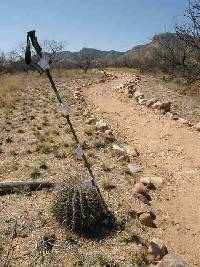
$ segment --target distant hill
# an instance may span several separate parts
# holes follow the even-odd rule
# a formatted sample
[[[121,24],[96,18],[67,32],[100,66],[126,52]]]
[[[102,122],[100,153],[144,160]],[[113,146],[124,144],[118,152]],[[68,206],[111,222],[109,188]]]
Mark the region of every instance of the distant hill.
[[[164,39],[168,41],[170,44],[174,43],[174,45],[175,45],[177,38],[175,33],[170,33],[166,32],[168,33],[163,33],[153,36],[152,40],[148,43],[144,45],[138,45],[134,47],[126,52],[121,56],[121,59],[126,58],[130,60],[135,60],[133,59],[139,60],[152,57],[155,50],[156,49],[161,49],[160,45],[160,41]]]
[[[115,66],[142,67],[142,62],[145,64],[150,61],[155,57],[155,50],[163,49],[162,48],[159,43],[163,40],[166,40],[168,44],[173,47],[173,45],[177,45],[177,38],[175,33],[170,33],[162,33],[154,36],[150,42],[146,44],[142,45],[138,45],[129,50],[125,52],[121,52],[113,50],[108,51],[104,51],[92,48],[83,48],[77,52],[64,51],[57,53],[56,57],[59,63],[67,67],[77,67],[86,61],[106,63],[107,66]]]
[[[124,54],[124,52],[120,52],[112,50],[108,51],[104,51],[92,48],[84,48],[77,52],[75,52],[65,51],[57,53],[56,57],[59,62],[65,65],[73,65],[78,63],[76,62],[80,62],[89,59],[87,60],[93,61],[98,60],[102,60],[109,63],[113,62],[115,60]]]

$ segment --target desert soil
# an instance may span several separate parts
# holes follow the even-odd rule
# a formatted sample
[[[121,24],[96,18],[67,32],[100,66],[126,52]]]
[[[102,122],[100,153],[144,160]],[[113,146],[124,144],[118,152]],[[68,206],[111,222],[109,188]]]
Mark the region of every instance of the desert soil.
[[[117,72],[114,80],[102,82],[102,75],[95,73],[91,73],[87,76],[75,74],[56,78],[56,82],[65,102],[69,104],[72,110],[71,118],[78,132],[82,144],[88,156],[104,198],[109,207],[114,213],[118,221],[124,222],[124,228],[101,240],[90,240],[80,237],[61,227],[56,221],[52,213],[51,208],[56,192],[71,178],[87,179],[87,175],[80,162],[78,162],[74,154],[75,145],[46,78],[33,75],[22,75],[23,87],[14,106],[0,108],[1,122],[1,168],[0,173],[2,181],[11,180],[48,180],[56,183],[56,188],[52,190],[44,190],[36,192],[22,192],[0,197],[1,204],[0,253],[3,262],[10,257],[10,266],[108,266],[145,266],[141,256],[143,249],[135,241],[133,237],[138,236],[147,240],[157,237],[163,240],[170,252],[180,256],[192,266],[200,266],[200,134],[192,129],[173,120],[167,115],[160,115],[117,92],[116,86],[133,78],[131,74],[125,74]],[[121,146],[128,145],[138,150],[139,156],[131,160],[142,167],[142,172],[132,176],[127,170],[128,161],[121,159],[113,153],[112,144],[105,141],[105,137],[101,135],[95,127],[95,122],[88,123],[89,117],[105,121],[113,131],[115,138],[114,144]],[[135,183],[141,176],[160,177],[163,182],[156,185],[156,189],[149,192],[151,197],[150,206],[140,203],[134,196],[133,188]],[[148,209],[156,214],[156,228],[150,228],[141,224],[137,218],[130,216],[135,210],[139,211],[143,209]],[[46,253],[41,247],[41,241],[44,236],[50,236],[53,234],[57,237],[52,250]],[[81,91],[82,97],[77,99],[73,96],[76,91]],[[142,80],[138,86],[145,88],[146,81]],[[14,236],[13,230],[17,231]]]
[[[137,104],[136,100],[131,100],[116,92],[116,88],[122,83],[126,82],[130,77],[118,75],[118,79],[107,84],[103,84],[96,86],[92,86],[85,91],[85,96],[89,104],[93,105],[95,112],[101,114],[104,119],[110,123],[118,135],[119,140],[123,143],[135,146],[140,153],[140,158],[144,176],[158,176],[164,179],[163,185],[152,200],[152,207],[158,216],[158,229],[156,233],[166,243],[169,250],[180,256],[195,266],[200,266],[200,205],[200,134],[171,120],[169,117],[156,114],[152,111],[145,107]],[[142,80],[138,87],[140,90],[146,86],[146,91],[148,91],[148,84],[146,80]],[[157,97],[152,91],[149,97]],[[176,105],[177,98],[173,97],[174,101]],[[163,99],[167,100],[165,94]],[[196,119],[200,118],[197,115]]]

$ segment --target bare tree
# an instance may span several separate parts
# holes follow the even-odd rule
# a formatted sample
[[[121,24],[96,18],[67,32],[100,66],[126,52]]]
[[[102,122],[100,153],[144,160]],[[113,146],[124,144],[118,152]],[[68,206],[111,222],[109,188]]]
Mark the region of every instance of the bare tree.
[[[182,65],[183,69],[183,73],[187,79],[187,80],[191,82],[195,81],[200,80],[200,0],[189,0],[188,3],[188,8],[185,13],[185,18],[186,16],[187,22],[183,25],[176,25],[176,33],[179,40],[183,43],[187,50],[187,56],[188,60],[186,59]]]
[[[0,52],[0,72],[4,71],[6,66],[6,57],[4,53],[5,52]]]
[[[54,62],[56,65],[56,63],[60,63],[62,61],[62,57],[58,55],[63,51],[64,47],[64,43],[62,42],[58,42],[54,40],[45,40],[43,43],[42,47],[44,52],[47,53],[50,63]]]
[[[87,73],[88,69],[94,67],[96,63],[98,56],[96,54],[94,49],[83,48],[83,49],[76,53],[74,53],[74,57],[76,61],[78,66],[85,71],[83,72],[86,73]]]
[[[182,68],[186,66],[186,61],[188,60],[189,54],[188,48],[184,42],[180,39],[179,39],[175,33],[166,33],[156,36],[157,47],[153,50],[154,58],[155,62],[157,59],[157,67],[160,67],[163,71],[167,71],[171,74],[175,74],[182,71]]]

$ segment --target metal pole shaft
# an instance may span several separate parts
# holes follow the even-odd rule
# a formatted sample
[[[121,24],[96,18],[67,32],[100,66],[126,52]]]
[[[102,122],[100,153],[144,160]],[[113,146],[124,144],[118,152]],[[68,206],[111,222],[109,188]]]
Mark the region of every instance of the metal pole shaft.
[[[101,197],[105,208],[108,213],[108,209],[106,204],[102,196],[99,188],[95,182],[95,179],[92,171],[90,167],[90,165],[84,152],[83,151],[82,159],[83,157],[84,165],[88,171],[92,179],[93,184],[96,188],[98,192]],[[47,76],[48,77],[52,87],[56,95],[56,97],[59,103],[62,104],[63,104],[62,100],[54,82],[54,81],[49,70],[47,68],[46,72]],[[65,117],[66,118],[72,133],[75,140],[78,146],[80,143],[78,137],[72,124],[69,116],[67,115],[63,117]]]

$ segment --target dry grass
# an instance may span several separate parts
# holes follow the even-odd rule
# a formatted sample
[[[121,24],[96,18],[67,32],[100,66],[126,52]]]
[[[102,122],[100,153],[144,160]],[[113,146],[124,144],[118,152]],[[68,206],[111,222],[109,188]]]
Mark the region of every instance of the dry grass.
[[[22,79],[8,75],[4,75],[0,80],[0,106],[7,108],[11,108],[21,97],[21,93],[23,89],[23,83]]]
[[[0,172],[0,179],[11,180],[27,180],[38,179],[52,181],[56,183],[56,189],[34,192],[25,192],[2,197],[1,218],[0,252],[4,258],[9,247],[10,241],[10,234],[15,218],[19,218],[17,223],[17,236],[13,242],[13,253],[10,266],[78,266],[82,261],[84,266],[129,266],[135,257],[136,246],[133,241],[126,246],[121,242],[121,231],[116,232],[102,242],[80,238],[72,233],[63,229],[57,222],[52,214],[52,205],[57,189],[61,188],[72,180],[84,180],[88,178],[87,173],[83,166],[81,161],[77,161],[74,149],[74,142],[64,119],[58,109],[58,105],[51,100],[55,98],[49,87],[49,83],[45,75],[37,77],[33,72],[29,74],[23,91],[20,83],[14,82],[14,87],[9,87],[10,80],[23,81],[23,75],[21,80],[15,76],[5,76],[0,82],[4,80],[7,87],[9,97],[23,92],[23,99],[16,101],[14,106],[10,105],[11,98],[4,107],[0,109],[0,114],[7,118],[3,126],[3,130],[0,134],[2,164]],[[133,192],[133,187],[125,174],[121,174],[121,163],[117,162],[117,158],[113,157],[110,145],[98,136],[94,125],[88,125],[84,123],[92,114],[96,117],[92,108],[83,103],[74,100],[74,92],[79,86],[86,90],[85,85],[92,80],[96,82],[95,77],[101,77],[94,72],[88,72],[89,78],[75,79],[73,70],[65,72],[70,74],[69,78],[55,78],[59,91],[64,98],[72,107],[72,121],[91,164],[95,174],[96,179],[106,203],[119,221],[126,221],[130,208],[127,203],[131,203],[131,209],[134,209]],[[39,244],[47,237],[51,237],[53,233],[56,237],[55,246],[50,250],[44,252]],[[130,220],[127,227],[133,229],[138,234],[147,238],[146,233],[142,233],[140,225],[136,225],[135,220]],[[8,104],[11,112],[4,116]],[[75,78],[85,74],[80,70]],[[91,115],[84,116],[84,111]]]
[[[71,70],[65,69],[61,69],[57,68],[52,71],[52,75],[57,78],[63,78],[84,79],[91,79],[91,77],[102,77],[102,75],[99,71],[99,73],[93,70],[88,70],[87,74],[86,72],[85,74],[84,71],[80,69],[69,69]]]

